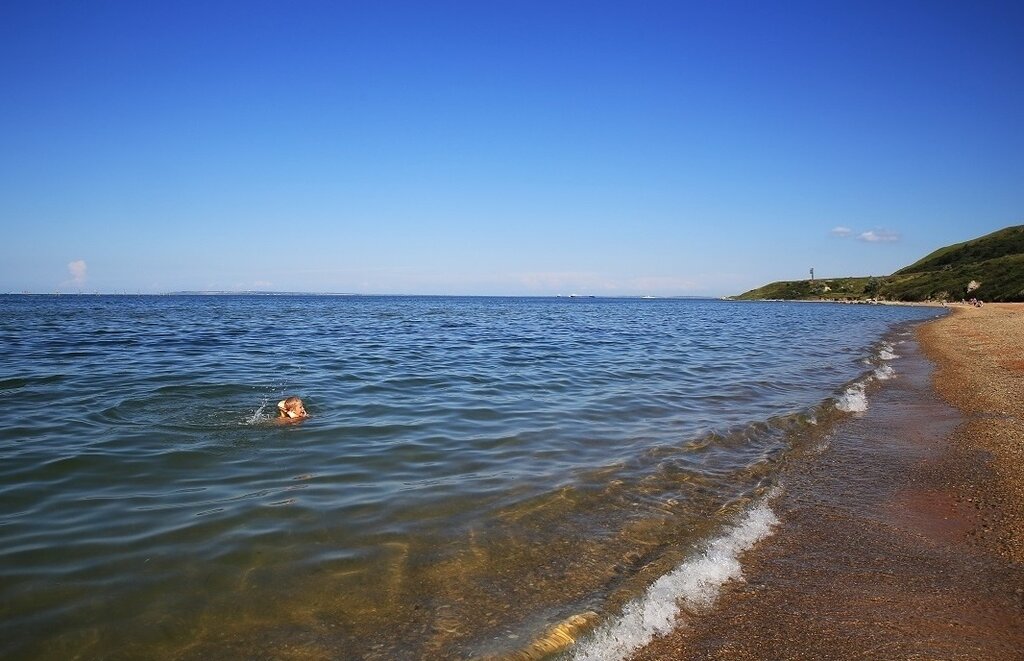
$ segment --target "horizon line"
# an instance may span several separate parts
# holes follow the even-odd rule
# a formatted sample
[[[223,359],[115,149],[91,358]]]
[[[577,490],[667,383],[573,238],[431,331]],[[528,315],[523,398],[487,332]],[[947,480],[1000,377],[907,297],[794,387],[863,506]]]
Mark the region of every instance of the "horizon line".
[[[87,291],[69,292],[8,291],[0,294],[4,296],[188,296],[312,296],[335,297],[419,297],[504,298],[626,298],[651,299],[720,299],[726,296],[708,295],[655,295],[633,294],[610,295],[594,294],[439,294],[377,293],[327,292],[275,291],[252,290],[182,290],[167,292],[130,292],[126,291],[114,292]]]

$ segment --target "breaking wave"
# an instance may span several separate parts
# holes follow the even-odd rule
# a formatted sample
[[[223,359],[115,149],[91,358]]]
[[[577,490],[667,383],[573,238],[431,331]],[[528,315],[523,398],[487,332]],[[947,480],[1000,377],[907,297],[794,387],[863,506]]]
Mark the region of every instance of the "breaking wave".
[[[886,343],[881,348],[878,355],[881,360],[886,361],[892,360],[896,359],[900,357],[898,354],[894,353],[894,347],[892,344]]]
[[[868,404],[866,389],[866,383],[862,381],[849,386],[845,391],[838,399],[836,403],[836,408],[841,411],[851,413],[863,412],[867,410]]]
[[[687,560],[674,570],[655,581],[642,596],[627,604],[620,616],[599,627],[573,651],[571,658],[577,661],[617,661],[650,642],[657,636],[669,633],[674,629],[681,607],[693,610],[705,609],[713,604],[725,582],[743,579],[739,556],[760,541],[772,534],[779,521],[767,503],[770,496],[747,511],[738,522],[708,544],[705,550]]]
[[[889,380],[895,376],[895,371],[889,364],[883,364],[874,370],[873,374],[875,379],[882,380]]]

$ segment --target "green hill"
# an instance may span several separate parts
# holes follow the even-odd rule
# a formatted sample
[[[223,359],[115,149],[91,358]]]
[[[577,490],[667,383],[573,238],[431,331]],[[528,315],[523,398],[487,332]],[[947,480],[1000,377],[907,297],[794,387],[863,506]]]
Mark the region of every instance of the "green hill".
[[[758,300],[771,299],[796,300],[811,299],[834,300],[870,298],[871,294],[867,293],[870,281],[878,279],[866,277],[819,279],[813,281],[807,280],[775,282],[747,292],[733,298],[744,300]]]
[[[983,262],[1008,256],[1024,254],[1024,225],[1006,228],[972,240],[939,249],[911,265],[897,271],[894,275],[939,271]]]
[[[974,297],[988,301],[1024,301],[1024,225],[1011,227],[968,241],[939,249],[913,264],[884,277],[856,277],[776,282],[744,293],[733,298],[741,300],[778,299],[793,300],[862,300],[873,299],[898,301],[951,300]]]

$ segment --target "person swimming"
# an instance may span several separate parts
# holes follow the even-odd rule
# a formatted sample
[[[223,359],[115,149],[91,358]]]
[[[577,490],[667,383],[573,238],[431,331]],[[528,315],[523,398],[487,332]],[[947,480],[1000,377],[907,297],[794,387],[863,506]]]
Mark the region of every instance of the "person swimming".
[[[290,419],[292,420],[305,418],[309,416],[304,407],[303,401],[299,397],[291,396],[278,402],[277,406],[279,414],[278,419]]]

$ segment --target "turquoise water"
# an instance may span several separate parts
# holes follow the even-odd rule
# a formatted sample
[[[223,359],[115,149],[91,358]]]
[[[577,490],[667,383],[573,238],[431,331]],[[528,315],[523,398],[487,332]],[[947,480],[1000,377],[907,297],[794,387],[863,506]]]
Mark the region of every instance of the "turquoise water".
[[[778,463],[830,419],[847,414],[835,407],[848,385],[876,368],[879,343],[897,324],[935,317],[935,309],[852,305],[735,303],[707,300],[372,297],[204,297],[0,296],[0,393],[6,405],[0,408],[0,656],[34,658],[106,657],[455,658],[516,652],[554,623],[584,610],[601,617],[642,591],[772,485]],[[277,425],[270,414],[279,398],[301,395],[312,417],[298,424]]]

